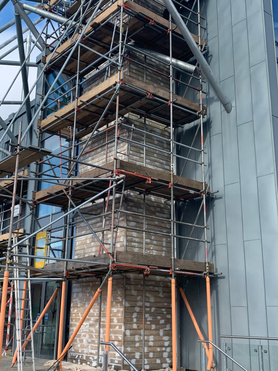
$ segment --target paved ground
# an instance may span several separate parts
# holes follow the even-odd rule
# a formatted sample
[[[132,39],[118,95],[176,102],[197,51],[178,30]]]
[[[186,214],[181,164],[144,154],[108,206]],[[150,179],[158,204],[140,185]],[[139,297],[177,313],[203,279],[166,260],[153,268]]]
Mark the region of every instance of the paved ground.
[[[12,357],[4,357],[3,355],[1,362],[1,371],[17,371],[17,364],[14,365],[12,369],[11,367]],[[44,365],[47,361],[48,360],[36,358],[36,363],[35,361],[36,367],[36,371],[47,371],[49,367],[50,366],[44,366]],[[32,371],[32,364],[30,359],[28,357],[23,368],[24,371]]]
[[[63,371],[102,371],[102,369],[100,368],[96,368],[86,365],[80,365],[69,362],[63,362],[62,361]],[[55,361],[51,361],[44,359],[36,358],[35,361],[35,370],[38,371],[47,371],[50,367]],[[17,371],[17,364],[15,364],[13,368],[11,368],[12,356],[6,356],[8,357],[3,356],[2,358],[0,370],[3,371]],[[23,371],[33,371],[31,360],[31,358],[27,358],[23,366]],[[53,367],[50,371],[54,371]],[[113,370],[109,368],[109,371],[113,371]]]

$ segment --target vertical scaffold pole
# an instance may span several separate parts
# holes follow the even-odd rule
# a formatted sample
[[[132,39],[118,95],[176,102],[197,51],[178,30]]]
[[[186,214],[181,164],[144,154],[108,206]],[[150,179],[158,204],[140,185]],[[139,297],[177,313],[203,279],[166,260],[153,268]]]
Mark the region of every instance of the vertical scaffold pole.
[[[208,328],[208,338],[212,343],[212,328],[211,305],[211,299],[210,282],[209,273],[208,250],[207,222],[206,197],[205,169],[204,156],[204,136],[203,113],[203,108],[202,77],[200,73],[199,77],[200,87],[200,119],[201,141],[201,150],[202,184],[203,211],[204,227],[205,253],[206,269],[205,280],[206,278],[206,288],[207,306]],[[201,52],[201,20],[200,11],[201,13],[200,4],[200,0],[198,0],[198,39],[199,49]],[[207,366],[207,370],[211,370],[213,359],[213,348],[211,344],[209,344],[209,356]]]
[[[173,111],[173,77],[172,54],[172,17],[169,13],[169,30],[170,62],[170,78],[169,95],[170,123],[170,156],[171,178],[171,184],[170,182],[171,190],[171,250],[171,290],[171,297],[172,319],[172,370],[175,371],[177,370],[177,339],[176,316],[176,299],[175,270],[175,248],[174,225],[175,214],[174,193],[174,183],[173,179],[174,175],[174,142]]]
[[[11,253],[12,243],[12,237],[14,217],[15,201],[16,197],[17,183],[18,176],[19,160],[19,154],[20,148],[19,148],[21,141],[22,122],[20,121],[19,127],[19,131],[16,156],[15,171],[13,189],[13,193],[11,209],[9,234],[7,251],[6,256],[6,266],[4,274],[4,278],[2,290],[1,312],[0,317],[0,367],[1,365],[2,349],[4,333],[4,327],[6,310],[7,292],[8,288],[9,272],[10,257]]]

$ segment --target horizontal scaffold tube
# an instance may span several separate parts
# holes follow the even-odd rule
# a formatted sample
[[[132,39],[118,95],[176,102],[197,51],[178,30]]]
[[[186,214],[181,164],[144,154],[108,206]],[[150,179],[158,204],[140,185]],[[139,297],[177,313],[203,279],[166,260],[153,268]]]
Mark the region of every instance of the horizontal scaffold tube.
[[[177,10],[175,6],[171,0],[163,0],[166,7],[173,18],[174,21],[177,26],[182,34],[185,40],[196,59],[199,63],[202,71],[204,75],[208,80],[225,109],[227,113],[230,113],[232,109],[232,104],[223,92],[221,88],[214,77],[212,71],[200,50],[199,49],[191,34]]]
[[[66,18],[56,14],[31,5],[26,3],[22,3],[22,5],[23,9],[24,9],[39,15],[45,18],[47,18],[62,24],[66,22],[70,22],[70,20]],[[72,22],[72,25],[76,25],[76,22]]]

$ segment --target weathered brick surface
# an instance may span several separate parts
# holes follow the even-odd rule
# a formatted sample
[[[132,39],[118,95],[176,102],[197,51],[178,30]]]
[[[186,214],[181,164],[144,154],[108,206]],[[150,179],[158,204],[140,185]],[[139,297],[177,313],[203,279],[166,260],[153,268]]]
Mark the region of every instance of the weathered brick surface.
[[[170,282],[168,278],[147,277],[144,284],[142,277],[134,274],[129,274],[124,277],[117,276],[113,278],[112,301],[110,339],[138,368],[142,368],[143,336],[145,331],[145,362],[144,369],[154,369],[171,366],[171,307]],[[92,364],[97,365],[98,335],[100,325],[100,340],[104,340],[107,290],[105,285],[102,292],[102,296],[95,304],[74,341],[73,346],[69,352],[69,359]],[[99,285],[97,280],[86,279],[73,283],[72,294],[70,334],[74,330]],[[114,366],[123,367],[122,361],[115,352],[111,351],[109,355],[109,363]],[[99,318],[100,302],[101,304],[101,317]],[[143,304],[145,300],[145,309],[143,313]],[[100,356],[102,356],[103,347],[101,347]]]
[[[168,278],[150,276],[143,279],[142,275],[128,273],[123,276],[113,277],[113,290],[110,339],[139,369],[159,369],[171,366],[171,305],[170,282]],[[117,137],[117,149],[116,158],[136,164],[166,171],[170,171],[170,160],[169,129],[158,123],[128,113],[120,119],[119,130],[116,134],[114,123],[110,123],[107,128],[102,128],[90,141],[81,159],[79,170],[80,174],[90,169],[90,165],[101,166],[114,160],[115,154],[115,137]],[[115,221],[116,251],[135,252],[171,256],[170,221],[170,204],[162,199],[147,195],[143,196],[131,191],[125,191],[123,198],[117,195],[115,205]],[[93,236],[87,223],[92,227],[98,237],[109,251],[111,246],[111,218],[112,202],[111,197],[109,201],[101,200],[81,210],[87,222],[78,217],[76,225],[75,258],[81,258],[91,255],[98,255],[101,251],[99,241]],[[69,353],[70,359],[83,363],[97,364],[98,332],[100,328],[100,340],[104,340],[105,332],[106,298],[106,283],[101,298],[94,306],[75,340]],[[140,53],[128,52],[129,60],[125,59],[123,69],[125,74],[169,91],[168,68],[147,57],[145,60]],[[73,282],[70,331],[72,333],[98,287],[100,282],[95,278]],[[84,91],[88,90],[105,80],[105,74],[98,74],[90,77],[85,84]],[[117,368],[128,368],[112,350],[109,357],[109,364]],[[163,7],[156,2],[148,1],[147,6],[158,14],[163,14]],[[135,0],[141,5],[146,6],[145,0]],[[109,71],[111,75],[117,71],[112,68]],[[143,352],[143,336],[146,347]],[[145,353],[144,366],[142,362],[143,353]],[[105,348],[101,347],[100,357]],[[99,314],[101,304],[101,317]],[[144,68],[139,63],[145,64]],[[103,216],[103,212],[109,215]]]
[[[99,326],[100,328],[100,340],[104,340],[105,336],[107,285],[104,285],[101,296],[91,310],[87,318],[77,336],[69,353],[69,359],[78,361],[79,358],[82,362],[88,362],[92,365],[97,366],[98,336]],[[71,317],[70,326],[70,334],[73,332],[100,284],[100,281],[93,279],[84,279],[73,283],[72,292]],[[124,307],[122,298],[124,294],[123,277],[114,277],[113,279],[112,301],[110,335],[110,340],[118,347],[122,350],[123,328]],[[111,365],[121,365],[121,361],[114,351],[110,351],[110,361]],[[102,357],[103,346],[100,347],[100,354]],[[101,307],[101,316],[99,316],[100,305]]]
[[[122,121],[124,123],[119,125],[117,147],[117,158],[126,161],[153,168],[157,168],[166,170],[170,170],[170,157],[169,130],[162,125],[147,119],[145,123],[143,119],[131,114],[127,114]],[[81,161],[89,164],[80,164],[79,172],[81,173],[90,169],[89,163],[96,166],[101,166],[108,162],[112,161],[114,157],[115,141],[115,128],[113,124],[108,128],[102,130],[90,140],[86,150],[82,156]]]
[[[171,366],[171,304],[170,283],[169,279],[163,278],[151,277],[145,278],[144,284],[142,278],[134,275],[130,275],[126,278],[125,289],[125,354],[140,370],[142,367],[143,337],[143,328],[145,332],[145,358],[144,369],[154,369]],[[145,308],[143,312],[143,303],[145,300]],[[143,285],[146,287],[143,292]]]

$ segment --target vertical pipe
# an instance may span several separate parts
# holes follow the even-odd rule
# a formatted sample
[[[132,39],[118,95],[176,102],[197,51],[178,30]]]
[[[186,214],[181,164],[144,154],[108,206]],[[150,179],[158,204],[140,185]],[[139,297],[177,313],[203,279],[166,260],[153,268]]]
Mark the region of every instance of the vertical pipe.
[[[13,291],[14,285],[12,281],[11,285],[10,294],[9,304],[8,321],[7,329],[6,334],[6,342],[4,354],[6,355],[9,345],[11,321],[12,312],[13,298]]]
[[[177,353],[176,334],[176,297],[175,280],[173,277],[171,280],[171,289],[172,309],[172,371],[176,371],[177,369],[177,361],[176,363]]]
[[[212,342],[213,341],[212,334],[212,325],[211,306],[211,300],[210,283],[210,279],[208,275],[206,277],[206,286],[207,302],[207,306],[208,326],[208,340]],[[207,365],[207,370],[211,370],[213,359],[213,347],[210,343],[209,345],[209,357]]]
[[[174,146],[173,141],[174,137],[173,118],[173,77],[172,54],[172,19],[170,14],[169,17],[169,28],[170,60],[170,84],[169,89],[170,111],[170,156],[171,178],[171,240],[171,265],[172,275],[171,282],[172,320],[172,370],[175,371],[177,370],[177,343],[176,320],[176,293],[174,272],[175,268],[175,261],[174,238],[174,211],[175,213],[174,204],[174,186],[173,182],[174,170],[174,158],[173,154]]]
[[[19,150],[20,150],[19,146],[21,142],[21,137],[22,123],[20,120],[19,128],[19,132],[17,146],[16,158],[15,169],[13,189],[13,195],[11,208],[9,237],[8,240],[8,246],[6,256],[6,269],[4,273],[4,278],[2,296],[1,308],[0,321],[0,367],[1,365],[2,348],[3,342],[4,329],[6,302],[7,298],[8,280],[9,274],[8,269],[10,261],[10,257],[12,245],[12,236],[14,216],[15,201],[17,186],[18,179],[19,157]]]
[[[107,295],[107,300],[106,319],[106,323],[105,338],[105,342],[109,342],[110,334],[110,329],[111,315],[111,311],[112,293],[112,277],[110,277],[108,278]],[[106,350],[108,353],[109,348],[108,344],[107,346],[106,344]]]
[[[57,354],[57,361],[60,357],[62,352],[63,334],[64,318],[65,311],[65,307],[66,287],[66,281],[62,281],[61,297],[60,312],[59,331],[58,343]],[[62,362],[59,362],[59,367],[60,371],[62,370]]]
[[[57,288],[52,295],[42,312],[33,327],[33,334],[39,325],[45,314],[49,308],[52,302],[56,296],[58,292],[59,288]],[[31,332],[30,332],[26,339],[26,340],[22,346],[22,350],[24,350],[29,342],[29,341],[31,337]],[[11,368],[14,365],[17,359],[17,350],[16,350],[13,358]]]
[[[2,291],[1,307],[0,320],[0,367],[1,365],[2,349],[4,333],[4,325],[5,321],[6,305],[7,297],[8,285],[9,275],[9,271],[6,270],[4,273],[4,277]]]
[[[99,367],[100,351],[100,343],[101,331],[101,327],[102,309],[102,292],[99,297],[99,308],[98,325],[98,337],[97,354],[97,367]]]

